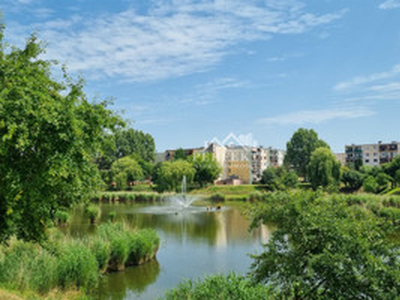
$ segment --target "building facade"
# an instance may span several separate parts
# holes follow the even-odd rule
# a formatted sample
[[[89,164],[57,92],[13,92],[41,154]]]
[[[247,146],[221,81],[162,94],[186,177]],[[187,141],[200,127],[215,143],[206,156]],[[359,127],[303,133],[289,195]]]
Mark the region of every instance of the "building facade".
[[[399,153],[400,143],[395,141],[391,143],[385,143],[379,142],[375,144],[366,144],[356,145],[354,144],[345,146],[346,164],[359,164],[366,165],[374,167],[392,161]]]

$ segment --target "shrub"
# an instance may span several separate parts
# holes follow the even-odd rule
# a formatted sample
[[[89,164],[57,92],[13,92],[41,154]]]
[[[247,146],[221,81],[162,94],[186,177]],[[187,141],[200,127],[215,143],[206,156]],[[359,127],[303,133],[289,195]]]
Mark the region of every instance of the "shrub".
[[[180,283],[178,287],[165,293],[164,299],[168,300],[183,299],[190,299],[194,300],[213,299],[240,300],[250,300],[269,299],[270,292],[268,288],[261,284],[254,284],[249,280],[241,276],[236,275],[233,273],[226,276],[214,276],[208,277],[202,281],[196,280],[198,281],[188,280]]]
[[[370,176],[369,176],[364,180],[363,184],[363,188],[365,192],[374,193],[376,193],[378,190],[379,186],[374,177]]]
[[[98,206],[92,205],[87,205],[85,208],[85,215],[89,218],[91,223],[94,224],[96,220],[99,216],[100,214],[100,210]]]
[[[108,217],[108,219],[112,222],[114,222],[117,215],[118,214],[114,211],[110,211],[112,212],[109,212]]]
[[[103,273],[107,270],[110,257],[110,248],[109,243],[99,238],[97,238],[91,242],[90,248],[97,261],[98,267],[101,273]]]
[[[82,289],[89,291],[95,288],[98,282],[98,273],[99,267],[95,257],[89,249],[79,242],[69,244],[65,245],[58,259],[57,270],[58,285],[64,289],[84,288]]]
[[[56,219],[58,224],[60,225],[62,224],[66,224],[68,221],[69,217],[69,213],[65,211],[57,211],[55,214],[55,219]]]

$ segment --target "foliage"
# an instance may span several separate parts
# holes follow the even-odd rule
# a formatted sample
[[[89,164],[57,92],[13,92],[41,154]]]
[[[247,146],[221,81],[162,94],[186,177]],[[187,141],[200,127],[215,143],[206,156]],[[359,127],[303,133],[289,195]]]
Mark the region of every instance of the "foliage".
[[[195,170],[190,162],[182,160],[178,160],[172,161],[163,162],[157,170],[157,177],[156,182],[158,191],[179,191],[182,183],[183,176],[187,176],[186,177],[187,184],[192,184],[195,174]]]
[[[299,176],[305,177],[307,173],[307,167],[310,161],[311,155],[314,150],[318,148],[323,147],[329,148],[328,144],[322,140],[320,140],[317,133],[313,129],[309,129],[299,128],[293,135],[289,142],[287,142],[287,150],[285,158],[285,164],[289,166],[295,170]]]
[[[186,160],[188,157],[188,155],[187,155],[185,150],[181,148],[179,148],[174,152],[173,159],[176,160]]]
[[[54,216],[54,212],[61,208],[90,198],[93,192],[100,187],[100,177],[93,158],[101,152],[105,141],[105,129],[112,129],[123,123],[113,112],[107,109],[107,102],[90,103],[83,92],[83,81],[74,82],[64,73],[65,82],[57,82],[52,79],[51,70],[55,65],[40,58],[43,49],[34,36],[30,37],[23,49],[13,48],[9,49],[4,42],[2,29],[0,29],[0,174],[0,242],[4,242],[12,234],[27,240],[43,240],[46,225]]]
[[[307,168],[307,172],[309,180],[313,188],[315,189],[319,187],[337,186],[339,182],[340,178],[340,163],[332,153],[330,149],[322,147],[323,148],[318,148],[312,153],[309,164]]]
[[[116,211],[110,211],[108,215],[109,220],[112,222],[114,222],[115,219],[117,215]]]
[[[273,233],[261,254],[253,256],[252,275],[256,282],[267,283],[278,295],[278,299],[395,299],[400,291],[400,279],[399,250],[386,237],[385,228],[374,215],[357,206],[349,206],[342,196],[326,196],[322,193],[294,192],[286,193],[270,194],[259,206],[253,208],[253,226],[257,226],[262,222],[274,222],[277,226],[277,230]]]
[[[112,164],[111,171],[113,176],[113,180],[116,182],[116,186],[118,190],[123,190],[127,188],[129,182],[132,182],[140,180],[144,178],[142,169],[139,163],[134,159],[130,157],[124,157],[117,160]]]
[[[69,213],[65,211],[61,210],[58,210],[55,214],[55,219],[57,220],[58,224],[66,224],[68,221],[69,217]]]
[[[379,185],[376,180],[373,176],[369,176],[364,180],[363,185],[363,190],[366,192],[372,193],[376,193],[378,191],[379,187]]]
[[[124,262],[128,265],[147,262],[155,257],[160,242],[159,238],[154,230],[142,230],[138,231],[132,230],[126,223],[108,223],[100,225],[97,231],[84,239],[71,238],[54,229],[50,233],[49,239],[42,245],[35,243],[18,240],[13,238],[8,241],[8,245],[0,246],[0,285],[13,290],[37,292],[43,294],[56,290],[68,291],[73,290],[82,290],[90,293],[97,287],[100,273],[115,270],[113,259],[121,259],[121,245],[123,245]],[[132,261],[128,260],[132,255]]]
[[[170,300],[185,299],[199,300],[208,299],[242,300],[255,300],[270,299],[269,295],[270,293],[269,289],[263,285],[259,284],[254,284],[247,278],[232,273],[226,276],[213,276],[205,278],[203,281],[197,280],[198,281],[189,280],[182,282],[178,287],[167,292],[162,299]]]
[[[96,219],[99,217],[100,213],[100,208],[98,206],[89,204],[91,205],[86,205],[85,210],[85,214],[90,220],[92,224],[95,223]]]
[[[261,183],[267,186],[268,189],[272,191],[281,189],[282,185],[281,181],[277,173],[277,171],[276,169],[272,167],[268,167],[268,168],[264,170],[261,179]]]
[[[299,185],[299,179],[295,171],[289,171],[284,175],[282,180],[283,184],[286,188],[297,188]]]
[[[212,194],[210,197],[210,200],[214,202],[224,202],[225,200],[225,196],[223,194],[219,193],[214,193],[216,194]]]
[[[201,187],[205,186],[208,183],[213,183],[219,176],[222,171],[221,167],[211,153],[206,153],[204,154],[196,155],[192,156],[190,160],[189,160],[192,164],[195,171],[194,182],[198,184]]]
[[[353,190],[357,190],[361,188],[364,179],[364,175],[360,172],[354,169],[345,168],[342,173],[342,177],[341,179],[342,181],[345,185]]]
[[[79,243],[72,243],[63,247],[62,251],[58,258],[57,275],[58,282],[57,284],[64,289],[81,288],[91,290],[98,285],[98,265],[96,259],[90,250],[82,244],[78,242]]]

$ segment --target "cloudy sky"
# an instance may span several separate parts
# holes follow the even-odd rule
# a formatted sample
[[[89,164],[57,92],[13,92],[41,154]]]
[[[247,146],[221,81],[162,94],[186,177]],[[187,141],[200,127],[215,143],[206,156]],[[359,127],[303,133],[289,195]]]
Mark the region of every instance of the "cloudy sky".
[[[93,98],[115,98],[114,109],[124,110],[124,116],[131,121],[133,127],[153,134],[159,151],[169,148],[200,146],[214,138],[222,140],[231,133],[244,137],[248,142],[283,148],[295,130],[300,127],[313,128],[338,152],[343,150],[345,144],[400,140],[400,0],[253,0],[240,1],[232,0],[147,0],[72,0],[68,1],[40,0],[0,0],[0,7],[6,27],[6,40],[21,47],[29,33],[36,32],[47,44],[46,57],[66,64],[70,73],[83,76],[86,80],[86,93]]]

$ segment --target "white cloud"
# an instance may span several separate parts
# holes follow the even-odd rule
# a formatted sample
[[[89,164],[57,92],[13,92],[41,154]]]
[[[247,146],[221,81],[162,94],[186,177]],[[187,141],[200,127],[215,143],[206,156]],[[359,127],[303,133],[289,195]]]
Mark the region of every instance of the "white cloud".
[[[218,100],[220,95],[221,91],[225,90],[246,88],[250,87],[250,82],[230,77],[221,77],[208,82],[202,84],[198,84],[194,87],[194,91],[190,94],[183,97],[179,102],[180,104],[199,105],[197,106],[206,105],[212,103]]]
[[[386,10],[391,9],[400,8],[400,1],[398,0],[387,0],[379,5],[379,8],[382,9]]]
[[[265,118],[257,120],[257,123],[261,124],[272,125],[294,125],[313,124],[317,124],[328,121],[339,119],[352,119],[371,116],[375,114],[375,112],[368,108],[364,107],[342,107],[338,108],[315,110],[309,110],[293,112],[272,117]]]
[[[396,64],[391,70],[385,72],[377,73],[372,74],[363,76],[358,76],[348,81],[341,82],[334,86],[334,90],[339,91],[347,90],[365,84],[371,83],[376,81],[385,79],[392,78],[400,74],[400,64]]]
[[[317,15],[306,12],[304,6],[297,1],[291,0],[262,2],[258,1],[208,0],[198,1],[190,0],[152,1],[153,5],[146,13],[139,13],[131,9],[120,13],[75,17],[34,24],[33,28],[38,29],[40,34],[49,44],[46,57],[66,63],[71,71],[81,71],[92,78],[118,77],[133,81],[147,81],[179,76],[204,71],[214,66],[230,53],[235,45],[244,42],[269,39],[277,34],[299,34],[341,18],[346,12],[342,11],[321,15]],[[32,28],[25,28],[26,32]]]

